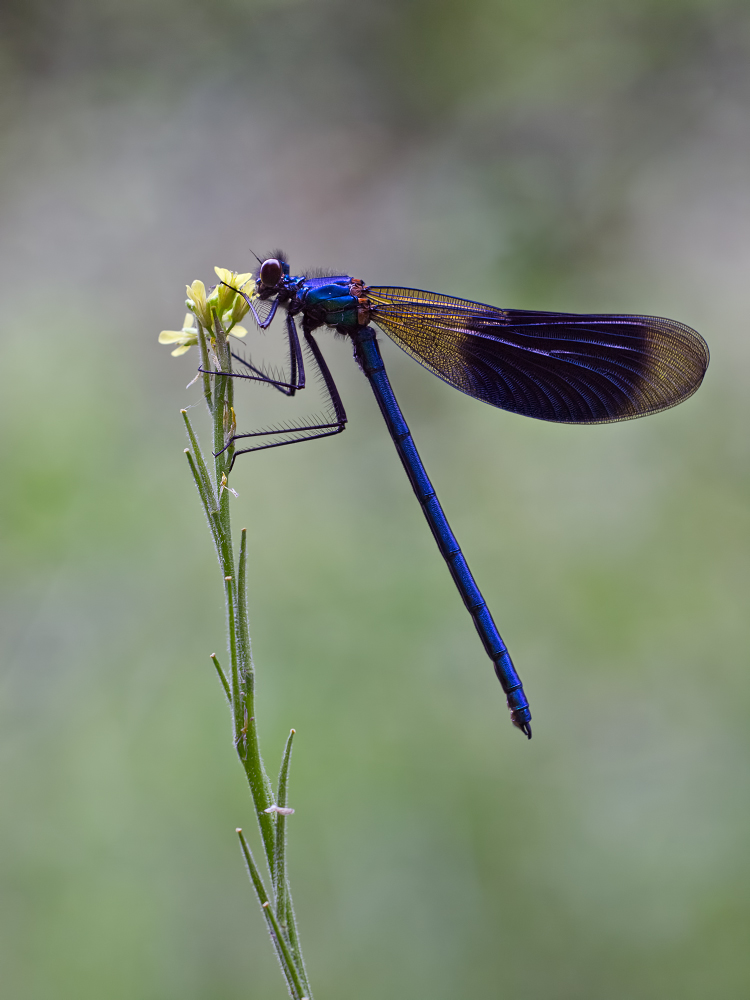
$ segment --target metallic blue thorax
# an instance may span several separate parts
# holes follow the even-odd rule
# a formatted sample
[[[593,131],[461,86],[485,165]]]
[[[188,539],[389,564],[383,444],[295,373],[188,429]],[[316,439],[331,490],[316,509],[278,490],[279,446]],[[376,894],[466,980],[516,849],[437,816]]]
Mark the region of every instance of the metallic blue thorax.
[[[315,278],[294,278],[289,280],[296,283],[294,297],[296,301],[294,311],[301,311],[318,324],[355,331],[358,325],[358,299],[350,293],[352,278],[346,275]]]

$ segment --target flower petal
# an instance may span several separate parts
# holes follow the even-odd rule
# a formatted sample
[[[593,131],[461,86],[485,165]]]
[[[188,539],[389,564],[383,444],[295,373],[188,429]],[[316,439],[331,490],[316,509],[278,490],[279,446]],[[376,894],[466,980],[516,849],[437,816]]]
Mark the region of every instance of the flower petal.
[[[231,331],[232,335],[241,338],[245,337],[247,334],[247,330],[243,327],[239,325],[235,325]]]
[[[235,275],[235,287],[246,292],[248,294],[253,294],[246,289],[244,287],[249,281],[253,279],[253,273],[244,273]]]
[[[188,300],[187,304],[189,308],[192,306],[192,310],[204,327],[210,329],[212,325],[212,321],[210,312],[207,306],[206,299],[205,285],[200,279],[196,279],[187,289]]]
[[[184,339],[184,331],[167,331],[165,330],[160,332],[158,339],[159,344],[167,344],[179,342]]]
[[[205,302],[206,295],[204,283],[199,279],[195,279],[192,284],[186,287],[188,297],[195,302]]]
[[[191,345],[186,344],[182,344],[176,348],[171,352],[171,356],[175,357],[180,356],[185,353],[189,350]]]

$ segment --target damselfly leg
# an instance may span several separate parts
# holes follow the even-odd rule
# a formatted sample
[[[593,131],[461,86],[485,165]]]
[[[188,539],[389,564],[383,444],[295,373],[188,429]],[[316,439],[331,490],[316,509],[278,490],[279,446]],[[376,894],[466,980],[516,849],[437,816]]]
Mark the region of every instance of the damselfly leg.
[[[316,370],[326,401],[326,410],[321,419],[312,417],[250,432],[235,434],[230,437],[221,453],[237,441],[252,438],[278,438],[234,451],[230,471],[239,455],[325,437],[340,433],[345,429],[347,418],[344,406],[334,380],[317,342],[310,330],[304,329],[305,346],[309,360]],[[305,371],[302,351],[294,318],[287,313],[286,320],[289,338],[291,377],[289,382],[273,379],[232,352],[233,357],[260,374],[251,376],[236,372],[227,373],[215,372],[218,376],[243,378],[266,383],[290,396],[305,386]]]
[[[223,373],[232,377],[261,382],[267,384],[288,396],[294,396],[297,390],[305,387],[305,371],[299,337],[293,317],[287,314],[286,321],[288,340],[290,375],[288,381],[284,378],[278,379],[274,378],[266,371],[255,366],[236,352],[231,352],[232,357],[248,369],[256,373],[255,375],[248,375],[242,372]]]

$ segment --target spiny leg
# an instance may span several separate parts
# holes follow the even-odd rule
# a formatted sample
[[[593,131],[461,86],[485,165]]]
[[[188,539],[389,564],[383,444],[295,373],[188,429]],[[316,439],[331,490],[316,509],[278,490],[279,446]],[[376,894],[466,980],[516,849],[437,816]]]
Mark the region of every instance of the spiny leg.
[[[258,368],[235,352],[231,352],[232,357],[250,370],[257,373],[253,376],[238,372],[224,373],[214,372],[225,376],[261,382],[269,385],[288,396],[294,396],[297,390],[305,387],[305,370],[299,338],[293,317],[287,314],[286,319],[288,342],[290,373],[289,380],[271,378],[263,369]]]
[[[226,282],[222,281],[220,283],[242,297],[245,301],[257,324],[260,329],[264,330],[268,328],[273,320],[279,304],[278,296],[274,301],[269,313],[265,319],[261,320],[249,296],[243,291],[235,288]]]
[[[298,333],[293,319],[287,312],[286,319],[291,374],[289,380],[275,379],[232,350],[231,356],[255,374],[249,375],[239,372],[222,373],[209,371],[199,368],[199,372],[210,374],[221,374],[227,377],[241,378],[268,384],[286,395],[293,396],[297,390],[305,386],[305,374]],[[242,297],[250,310],[259,329],[266,330],[274,319],[279,303],[278,297],[274,300],[269,313],[262,321],[250,298],[243,290],[235,288],[222,280],[220,283]]]
[[[241,449],[234,452],[230,469],[239,455],[325,437],[340,433],[346,428],[347,416],[341,398],[334,380],[317,342],[309,330],[305,330],[305,345],[317,370],[327,398],[327,407],[330,419],[326,421],[305,423],[301,422],[284,427],[279,427],[232,435],[225,448],[230,446],[240,439],[278,436],[282,439]],[[304,388],[304,370],[301,353],[298,349],[297,356],[302,385],[297,387]],[[295,343],[299,349],[299,341],[293,319],[289,317],[291,325],[295,330]]]

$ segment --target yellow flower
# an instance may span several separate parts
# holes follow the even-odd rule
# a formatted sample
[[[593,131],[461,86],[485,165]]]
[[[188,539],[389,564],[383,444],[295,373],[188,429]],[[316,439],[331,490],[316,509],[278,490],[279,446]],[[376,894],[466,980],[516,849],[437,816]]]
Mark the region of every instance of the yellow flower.
[[[218,316],[225,332],[241,338],[247,336],[247,330],[236,324],[248,311],[249,307],[242,295],[237,294],[237,290],[243,290],[251,299],[255,294],[255,283],[250,273],[240,274],[218,267],[214,269],[221,282],[207,297],[204,283],[199,278],[186,287],[187,295],[186,307],[191,311],[186,315],[182,331],[161,331],[159,342],[165,344],[175,343],[179,346],[171,353],[177,357],[197,343],[198,330],[195,325],[194,316],[205,330],[213,346],[215,336],[213,314]]]
[[[158,338],[159,343],[164,344],[175,344],[179,345],[171,352],[171,356],[179,356],[188,351],[190,347],[197,344],[198,329],[194,324],[194,318],[193,314],[189,312],[185,317],[182,331],[161,331]],[[194,281],[194,285],[198,283]]]
[[[197,278],[192,284],[186,287],[188,297],[186,303],[187,307],[195,314],[204,328],[210,331],[213,327],[211,315],[207,302],[205,287],[204,283]]]
[[[247,313],[249,308],[245,298],[236,292],[242,291],[251,298],[255,295],[255,283],[251,273],[244,273],[240,274],[220,267],[214,267],[215,272],[220,282],[211,293],[208,300],[210,304],[214,304],[225,329],[229,329]]]

